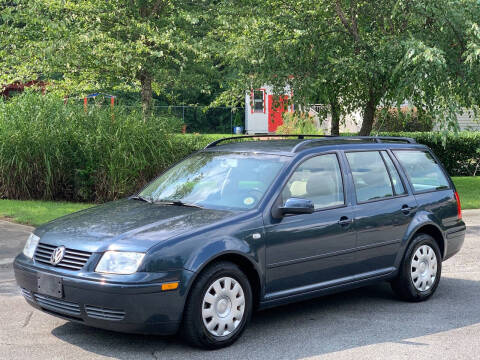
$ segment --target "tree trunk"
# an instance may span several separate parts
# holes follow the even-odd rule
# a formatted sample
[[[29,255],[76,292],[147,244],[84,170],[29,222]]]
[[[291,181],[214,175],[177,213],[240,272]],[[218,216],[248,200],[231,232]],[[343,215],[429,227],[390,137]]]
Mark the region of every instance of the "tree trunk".
[[[339,136],[340,134],[339,130],[340,120],[340,107],[338,101],[339,100],[335,97],[330,100],[331,118],[331,135],[335,136]]]
[[[142,108],[145,120],[151,115],[152,107],[152,75],[148,71],[144,70],[140,73],[141,89],[141,96]]]
[[[374,118],[377,105],[377,101],[371,90],[370,93],[369,99],[366,105],[365,105],[362,125],[359,134],[361,136],[369,136],[373,126]]]

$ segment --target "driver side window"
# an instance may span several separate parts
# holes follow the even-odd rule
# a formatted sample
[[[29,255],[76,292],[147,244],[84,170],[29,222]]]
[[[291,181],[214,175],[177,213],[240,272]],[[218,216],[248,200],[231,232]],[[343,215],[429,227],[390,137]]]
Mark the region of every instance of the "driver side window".
[[[320,209],[327,208],[344,204],[344,198],[343,183],[338,159],[335,154],[327,154],[311,158],[302,163],[294,172],[287,183],[282,192],[282,196],[283,204],[289,197],[302,198],[310,200],[314,203],[315,210]]]

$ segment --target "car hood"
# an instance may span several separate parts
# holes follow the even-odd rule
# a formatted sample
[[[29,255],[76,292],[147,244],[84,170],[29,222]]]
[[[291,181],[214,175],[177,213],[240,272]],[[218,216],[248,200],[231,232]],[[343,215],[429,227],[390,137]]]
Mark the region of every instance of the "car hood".
[[[35,234],[40,237],[42,242],[57,246],[63,245],[68,248],[92,252],[99,252],[108,250],[145,251],[153,245],[179,235],[194,231],[221,221],[234,215],[233,211],[204,209],[189,207],[160,204],[153,204],[141,201],[124,199],[91,208],[59,218],[36,229]]]

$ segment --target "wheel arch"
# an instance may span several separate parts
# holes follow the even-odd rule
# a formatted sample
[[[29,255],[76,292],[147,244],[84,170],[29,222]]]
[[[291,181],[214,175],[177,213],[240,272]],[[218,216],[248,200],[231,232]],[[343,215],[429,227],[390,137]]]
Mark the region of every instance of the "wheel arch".
[[[445,240],[442,231],[435,225],[431,223],[427,224],[425,224],[419,227],[413,234],[411,238],[409,243],[419,234],[421,233],[429,235],[434,239],[439,247],[441,253],[442,259],[445,257]]]
[[[396,266],[399,266],[409,246],[415,237],[420,233],[424,233],[433,237],[440,249],[442,259],[444,258],[447,251],[447,244],[444,231],[442,228],[442,221],[431,212],[423,209],[417,212],[413,218],[404,234],[402,241],[401,249],[395,262]]]
[[[185,297],[188,298],[193,285],[200,274],[208,267],[217,262],[224,261],[232,262],[240,268],[245,274],[249,280],[252,292],[253,302],[254,308],[257,308],[260,302],[261,295],[263,294],[263,281],[257,264],[245,254],[233,251],[228,251],[217,254],[206,261],[196,270],[194,275],[191,280]]]

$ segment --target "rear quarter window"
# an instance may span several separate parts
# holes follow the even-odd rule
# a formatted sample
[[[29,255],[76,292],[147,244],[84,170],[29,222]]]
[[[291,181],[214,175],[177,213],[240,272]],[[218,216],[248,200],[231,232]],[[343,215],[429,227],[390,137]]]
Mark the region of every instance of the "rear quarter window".
[[[415,192],[449,189],[449,183],[444,173],[431,154],[425,151],[407,150],[395,150],[394,153],[409,178]]]

